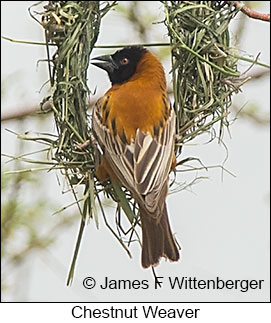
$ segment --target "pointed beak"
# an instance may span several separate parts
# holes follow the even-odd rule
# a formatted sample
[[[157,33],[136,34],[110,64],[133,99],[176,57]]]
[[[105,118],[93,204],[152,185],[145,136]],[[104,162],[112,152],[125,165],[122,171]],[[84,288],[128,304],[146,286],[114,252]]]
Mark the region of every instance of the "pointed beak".
[[[91,62],[91,64],[96,66],[108,72],[108,73],[112,73],[118,67],[113,60],[111,55],[105,55],[97,57],[91,59],[99,62]]]

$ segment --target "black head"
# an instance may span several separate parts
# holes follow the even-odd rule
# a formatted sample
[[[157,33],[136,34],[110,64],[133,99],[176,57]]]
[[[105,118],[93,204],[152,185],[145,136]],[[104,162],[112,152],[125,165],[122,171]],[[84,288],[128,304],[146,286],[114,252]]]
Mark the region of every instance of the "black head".
[[[131,78],[131,76],[135,73],[137,65],[141,58],[147,50],[145,48],[136,46],[131,46],[118,51],[111,55],[106,55],[94,58],[93,60],[96,60],[100,62],[93,62],[92,64],[101,68],[107,71],[110,80],[112,84],[120,84],[126,81]]]

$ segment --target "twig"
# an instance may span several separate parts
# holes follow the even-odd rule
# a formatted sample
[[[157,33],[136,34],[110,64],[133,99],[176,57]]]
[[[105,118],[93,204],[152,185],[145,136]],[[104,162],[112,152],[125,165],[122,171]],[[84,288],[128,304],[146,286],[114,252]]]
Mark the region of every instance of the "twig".
[[[43,42],[32,41],[18,40],[16,40],[9,37],[3,36],[1,38],[5,40],[9,40],[7,41],[14,42],[24,44],[35,45],[39,45],[43,46],[47,44]],[[51,44],[48,45],[52,46],[56,46],[56,44],[49,43]]]
[[[56,46],[56,44],[54,43],[47,43],[49,44],[42,42],[32,41],[18,40],[10,38],[11,37],[2,36],[1,38],[8,41],[23,44],[36,45],[40,45],[42,46],[47,45],[52,46]],[[149,47],[169,46],[171,45],[167,42],[160,42],[156,43],[147,43],[133,44],[138,46]],[[128,46],[132,46],[129,44],[120,44],[116,45],[95,45],[94,48],[102,49],[121,48]]]
[[[173,48],[175,46],[171,46],[171,44],[167,42],[163,42],[159,43],[137,43],[139,44],[131,43],[115,45],[111,44],[112,45],[95,45],[94,48],[103,49],[110,49],[128,47],[132,46],[153,47],[169,47]],[[35,45],[46,45],[46,43],[41,43],[30,41],[24,41],[12,39],[4,36],[2,36],[3,39],[14,42]],[[249,59],[232,53],[226,53],[229,55],[240,60],[241,60],[252,63],[255,61],[253,59]],[[268,68],[270,68],[270,66],[260,62],[258,61],[254,64]],[[52,45],[51,43],[47,45]]]
[[[9,109],[8,112],[7,112],[2,115],[1,116],[1,121],[7,121],[15,119],[22,119],[28,116],[32,115],[39,116],[38,112],[42,112],[41,111],[40,105],[35,105],[35,106],[19,108],[15,109]],[[48,103],[44,104],[44,110],[47,111],[51,111],[51,103],[47,102]]]
[[[241,10],[244,14],[251,18],[252,18],[264,21],[270,22],[270,14],[260,13],[253,10],[247,7],[243,2],[239,1],[227,1],[227,3],[233,3],[233,4],[236,8],[237,9]]]
[[[252,81],[253,79],[254,81],[257,80],[264,78],[262,77],[270,76],[270,72],[269,70],[266,70],[262,71],[258,71],[253,74],[250,75]]]
[[[261,62],[254,60],[256,59],[252,59],[242,56],[238,55],[234,53],[230,53],[227,55],[229,55],[240,60],[251,63],[270,69],[270,66],[264,63],[261,63]]]
[[[29,107],[25,107],[14,109],[9,109],[8,111],[1,115],[1,122],[17,119],[22,119],[29,116],[39,116],[44,113],[42,113],[40,105],[37,105],[39,104]],[[43,105],[42,110],[46,112],[51,112],[52,110],[51,102],[47,102]],[[97,100],[98,96],[94,95],[88,102],[88,107],[90,108],[94,105]]]

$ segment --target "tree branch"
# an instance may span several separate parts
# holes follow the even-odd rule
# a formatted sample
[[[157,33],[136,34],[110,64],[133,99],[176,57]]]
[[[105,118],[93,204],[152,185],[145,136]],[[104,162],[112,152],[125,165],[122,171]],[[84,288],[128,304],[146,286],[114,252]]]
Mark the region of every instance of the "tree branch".
[[[37,117],[42,115],[41,110],[41,108],[39,104],[36,105],[28,107],[24,107],[13,109],[8,110],[8,112],[4,112],[1,116],[1,122],[3,122],[13,120],[19,120],[23,119],[27,117]],[[97,100],[97,95],[89,99],[87,104],[90,109],[96,102]],[[51,106],[51,102],[46,102],[43,106],[43,110],[47,112],[51,112],[52,110]]]
[[[233,3],[233,4],[236,8],[240,10],[246,15],[251,18],[258,19],[264,21],[270,22],[270,14],[266,14],[257,12],[251,9],[244,5],[244,3],[240,1],[226,1],[229,3]]]
[[[25,107],[14,109],[9,110],[8,112],[3,112],[5,113],[1,114],[1,122],[17,119],[24,119],[25,117],[32,116],[39,116],[41,115],[37,113],[41,111],[40,105],[34,105],[36,106]],[[51,110],[51,105],[48,101],[44,106],[44,110],[47,111],[47,110]]]

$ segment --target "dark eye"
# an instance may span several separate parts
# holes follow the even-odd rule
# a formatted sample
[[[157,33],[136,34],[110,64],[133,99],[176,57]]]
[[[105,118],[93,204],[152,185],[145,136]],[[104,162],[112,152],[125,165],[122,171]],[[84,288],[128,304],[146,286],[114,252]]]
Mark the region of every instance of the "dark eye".
[[[129,59],[125,57],[126,58],[122,58],[120,62],[122,66],[123,65],[127,65],[129,63]]]

